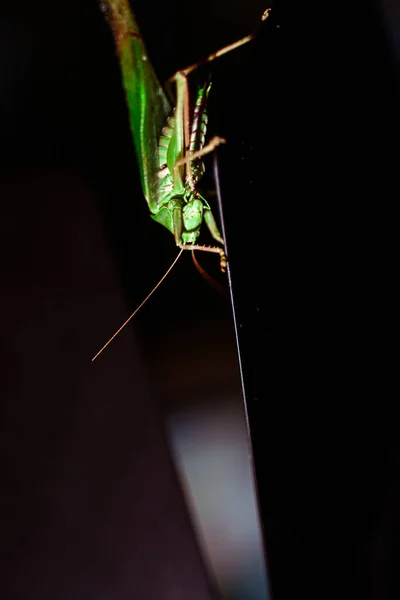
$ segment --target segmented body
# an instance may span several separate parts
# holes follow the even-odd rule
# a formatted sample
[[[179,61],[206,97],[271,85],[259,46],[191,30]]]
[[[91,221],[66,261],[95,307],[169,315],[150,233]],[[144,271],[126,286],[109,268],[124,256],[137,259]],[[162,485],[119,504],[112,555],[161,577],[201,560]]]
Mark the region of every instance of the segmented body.
[[[176,125],[175,108],[172,113],[168,118],[166,124],[163,128],[159,139],[158,150],[159,169],[157,172],[157,193],[158,199],[157,210],[168,203],[171,198],[177,195],[174,186],[173,174],[168,165],[168,153],[175,131]],[[189,151],[193,153],[204,148],[208,122],[207,102],[210,84],[199,89],[193,113]],[[194,184],[197,184],[205,172],[204,162],[199,159],[191,162],[191,167]],[[191,189],[188,177],[186,176],[182,196],[185,201],[196,195],[195,191]]]
[[[204,166],[199,156],[192,161],[189,156],[204,149],[207,124],[207,114],[206,109],[210,84],[205,84],[198,92],[192,116],[189,120],[189,94],[187,77],[183,71],[177,72],[174,77],[176,86],[176,105],[173,113],[168,99],[153,69],[128,0],[100,0],[111,26],[118,52],[134,141],[143,190],[152,218],[170,231],[173,235],[177,246],[189,250],[203,250],[220,254],[221,270],[226,266],[226,257],[223,249],[224,243],[208,203],[196,189],[196,184],[204,173]],[[197,239],[204,221],[211,235],[222,247],[199,246]]]

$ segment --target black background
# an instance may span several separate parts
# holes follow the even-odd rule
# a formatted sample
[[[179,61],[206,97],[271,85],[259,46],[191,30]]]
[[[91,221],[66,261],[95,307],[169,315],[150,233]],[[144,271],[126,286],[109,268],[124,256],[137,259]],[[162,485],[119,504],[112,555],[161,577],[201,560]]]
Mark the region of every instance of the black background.
[[[161,575],[158,587],[149,588],[149,564],[158,573],[173,545],[177,552],[166,572],[177,574],[184,595],[196,573],[203,577],[164,443],[160,415],[152,406],[142,355],[151,363],[156,346],[179,330],[181,341],[194,321],[207,328],[210,344],[231,322],[229,307],[198,275],[185,255],[164,285],[143,310],[132,331],[119,340],[93,368],[89,360],[107,336],[144,297],[177,254],[169,233],[151,221],[141,191],[111,36],[95,2],[33,5],[23,2],[1,15],[1,46],[3,307],[2,378],[4,470],[3,545],[8,563],[5,598],[40,597],[100,597],[111,589],[113,597],[158,597],[168,586]],[[388,291],[381,321],[384,336],[378,358],[370,342],[374,328],[368,283],[374,262],[368,249],[377,243],[376,218],[382,205],[389,224],[393,219],[390,205],[398,190],[392,183],[398,95],[396,61],[384,21],[376,6],[319,8],[280,1],[255,42],[216,64],[210,106],[210,129],[230,142],[218,153],[223,206],[246,395],[272,589],[277,600],[301,593],[325,598],[348,592],[363,598],[398,598],[395,557],[398,543],[398,443],[389,419],[379,419],[383,403],[399,396],[392,379],[397,369],[397,243],[388,223],[385,265]],[[178,68],[251,31],[264,6],[214,3],[161,5],[141,2],[134,6],[148,50],[163,82]],[[159,516],[132,542],[121,543],[130,501],[137,502],[136,531],[145,522],[143,505]],[[155,533],[141,569],[131,571],[150,528]],[[154,487],[143,484],[157,463]],[[168,510],[150,500],[166,494]],[[181,377],[178,364],[170,367],[172,381]],[[218,278],[213,259],[201,258]],[[126,491],[134,467],[136,487]],[[187,347],[196,343],[188,334]]]

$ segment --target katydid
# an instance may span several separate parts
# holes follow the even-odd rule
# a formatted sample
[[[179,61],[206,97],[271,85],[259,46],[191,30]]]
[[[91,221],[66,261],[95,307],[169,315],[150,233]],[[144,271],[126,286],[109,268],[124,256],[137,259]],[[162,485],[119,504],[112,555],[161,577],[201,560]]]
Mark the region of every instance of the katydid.
[[[207,114],[207,104],[210,87],[209,81],[198,89],[192,116],[190,113],[189,90],[187,76],[199,65],[212,60],[253,39],[256,34],[251,34],[211,55],[204,60],[176,73],[171,79],[176,85],[176,107],[172,107],[150,63],[137,23],[127,0],[99,0],[111,27],[118,54],[129,112],[130,122],[139,167],[142,187],[152,218],[165,227],[173,234],[176,245],[182,250],[198,250],[220,254],[220,269],[225,272],[227,261],[223,240],[208,202],[195,187],[205,170],[201,157],[226,141],[216,136],[205,146],[205,139],[208,119]],[[197,243],[203,220],[218,246],[205,246]],[[261,20],[266,19],[271,9],[266,9]]]

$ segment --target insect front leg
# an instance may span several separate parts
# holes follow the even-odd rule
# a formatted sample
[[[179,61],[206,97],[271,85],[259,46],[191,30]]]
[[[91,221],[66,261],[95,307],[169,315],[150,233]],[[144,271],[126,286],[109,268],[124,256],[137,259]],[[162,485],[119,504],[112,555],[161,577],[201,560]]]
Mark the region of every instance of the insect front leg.
[[[213,215],[211,209],[205,209],[204,212],[204,219],[213,238],[219,243],[223,246],[224,246],[224,241],[220,232],[218,228],[217,224]]]
[[[188,155],[181,158],[181,159],[177,160],[174,166],[174,169],[177,170],[184,164],[191,164],[194,160],[199,158],[214,151],[219,145],[227,143],[225,139],[218,136],[214,136],[207,145],[196,151]]]
[[[192,72],[202,65],[211,62],[228,53],[253,40],[257,35],[261,25],[269,16],[271,9],[267,8],[263,13],[261,17],[260,22],[256,30],[243,38],[216,51],[205,58],[183,69],[181,69],[181,73],[187,76]]]
[[[226,272],[227,262],[227,257],[223,248],[218,247],[214,246],[207,246],[195,244],[188,244],[180,243],[176,245],[183,250],[197,251],[201,251],[210,253],[219,254],[220,258],[220,268],[222,272]]]

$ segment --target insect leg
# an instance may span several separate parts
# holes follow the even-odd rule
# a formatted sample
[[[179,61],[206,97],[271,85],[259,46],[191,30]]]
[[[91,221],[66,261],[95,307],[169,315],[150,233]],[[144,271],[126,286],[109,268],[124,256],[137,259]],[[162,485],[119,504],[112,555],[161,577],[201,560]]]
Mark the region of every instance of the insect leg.
[[[174,77],[176,82],[177,92],[176,114],[177,132],[180,140],[179,144],[183,147],[183,157],[181,153],[181,157],[185,159],[183,162],[176,161],[174,168],[174,179],[176,178],[179,168],[184,164],[190,164],[190,155],[189,151],[190,141],[190,109],[189,88],[187,78],[185,74],[177,72]],[[191,168],[186,168],[187,178],[190,186],[193,191],[195,187],[194,185],[193,176]]]
[[[194,160],[198,159],[204,155],[213,152],[220,144],[226,143],[226,139],[216,136],[211,139],[209,143],[199,150],[191,154],[187,155],[180,159],[175,162],[174,168],[179,168],[183,164],[190,164]]]
[[[172,211],[172,219],[174,236],[175,242],[178,247],[183,248],[182,239],[183,222],[182,215],[182,202],[179,198],[175,198],[170,201],[170,208]]]
[[[205,58],[181,70],[181,74],[182,73],[187,76],[188,75],[195,70],[200,66],[209,62],[211,62],[227,53],[228,53],[249,42],[255,38],[258,33],[258,30],[261,25],[268,17],[270,13],[271,9],[267,8],[263,13],[261,17],[261,22],[258,28],[252,33],[237,41],[222,48],[211,54]],[[174,75],[172,79],[174,79]]]
[[[189,244],[177,243],[177,246],[183,250],[202,251],[212,253],[216,253],[220,255],[220,267],[222,272],[225,272],[227,264],[227,258],[225,252],[222,248],[215,246],[208,246],[193,244]]]
[[[224,241],[219,230],[212,212],[211,209],[205,209],[203,215],[204,215],[204,219],[213,238],[219,243],[224,246]]]

